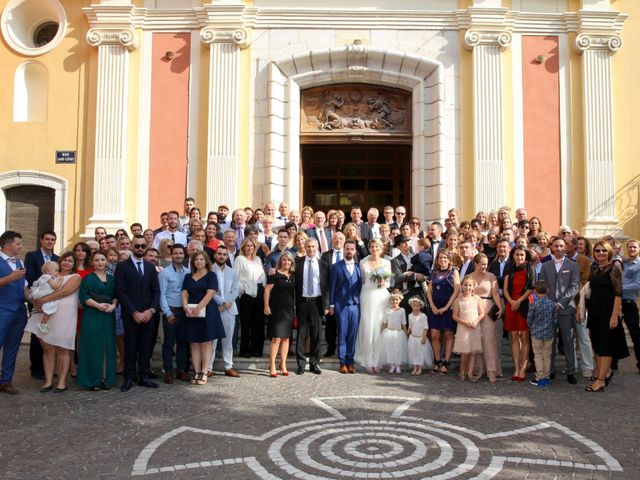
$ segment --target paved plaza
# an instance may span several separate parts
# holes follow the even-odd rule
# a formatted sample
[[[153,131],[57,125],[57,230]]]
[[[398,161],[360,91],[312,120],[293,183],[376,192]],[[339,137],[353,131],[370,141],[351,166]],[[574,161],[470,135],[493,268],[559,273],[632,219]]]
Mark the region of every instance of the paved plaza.
[[[502,380],[493,385],[483,380],[476,384],[458,381],[454,373],[446,377],[430,374],[415,377],[406,372],[400,375],[339,375],[334,362],[323,362],[324,374],[268,378],[265,363],[239,365],[242,375],[238,380],[217,375],[200,387],[181,382],[154,389],[135,387],[125,395],[116,388],[100,392],[83,391],[71,383],[65,394],[38,393],[39,382],[28,377],[28,346],[22,346],[15,383],[21,390],[21,395],[0,395],[0,479],[119,479],[123,478],[170,479],[345,479],[349,478],[528,479],[639,479],[640,472],[638,404],[640,380],[631,359],[625,359],[606,393],[584,393],[585,380],[570,386],[561,375],[549,389]]]

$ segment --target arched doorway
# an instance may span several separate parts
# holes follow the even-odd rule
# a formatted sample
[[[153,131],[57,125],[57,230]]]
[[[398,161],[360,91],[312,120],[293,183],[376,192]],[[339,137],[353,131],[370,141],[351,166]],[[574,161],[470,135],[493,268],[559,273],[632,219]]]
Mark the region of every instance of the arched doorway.
[[[302,194],[303,204],[312,206],[316,210],[341,209],[347,213],[353,205],[361,207],[364,214],[371,207],[376,207],[381,213],[385,205],[405,205],[410,212],[411,204],[412,96],[410,91],[383,86],[361,83],[342,83],[310,88],[301,91],[301,130],[300,134],[301,152]]]
[[[6,208],[6,217],[5,221],[6,229],[19,232],[23,237],[23,254],[36,248],[38,244],[38,239],[41,233],[48,230],[54,230],[55,216],[55,189],[47,187],[28,185],[10,188],[5,190]]]

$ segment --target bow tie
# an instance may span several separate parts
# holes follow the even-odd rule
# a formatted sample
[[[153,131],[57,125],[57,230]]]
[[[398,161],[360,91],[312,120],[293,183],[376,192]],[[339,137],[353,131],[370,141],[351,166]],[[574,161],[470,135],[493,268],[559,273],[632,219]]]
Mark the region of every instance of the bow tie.
[[[564,261],[564,257],[560,259],[558,259],[554,258],[553,260],[555,264],[562,264]]]

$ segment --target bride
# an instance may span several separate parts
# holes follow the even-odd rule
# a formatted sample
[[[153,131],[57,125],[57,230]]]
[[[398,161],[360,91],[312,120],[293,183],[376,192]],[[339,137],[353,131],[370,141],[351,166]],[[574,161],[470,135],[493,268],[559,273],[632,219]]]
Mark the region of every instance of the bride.
[[[370,275],[377,269],[383,269],[390,277],[391,273],[390,262],[382,257],[383,245],[380,240],[374,239],[368,243],[370,255],[362,260],[360,264],[363,285],[360,298],[361,308],[361,317],[356,339],[355,356],[355,361],[362,365],[371,373],[378,373],[380,369],[381,328],[386,310],[389,308],[389,280],[376,280]]]

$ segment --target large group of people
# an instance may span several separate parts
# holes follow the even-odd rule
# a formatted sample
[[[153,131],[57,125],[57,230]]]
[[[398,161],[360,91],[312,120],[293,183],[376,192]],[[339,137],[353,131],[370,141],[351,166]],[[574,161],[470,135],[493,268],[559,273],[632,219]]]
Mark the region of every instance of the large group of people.
[[[503,336],[507,332],[513,358],[512,382],[528,382],[544,388],[557,375],[555,356],[565,355],[564,375],[570,384],[576,384],[578,373],[588,379],[587,392],[603,392],[611,382],[619,360],[629,355],[623,323],[627,326],[640,372],[640,331],[637,302],[640,291],[640,241],[627,239],[624,257],[621,243],[609,236],[593,243],[566,226],[544,230],[540,219],[519,208],[512,219],[511,208],[503,207],[492,213],[479,212],[469,221],[461,221],[453,208],[445,219],[424,224],[403,206],[368,209],[364,221],[362,209],[317,211],[305,205],[300,212],[267,201],[263,208],[230,210],[225,204],[204,216],[192,197],[185,200],[183,214],[175,210],[162,213],[158,229],[145,229],[139,222],[111,234],[99,226],[92,240],[79,242],[58,257],[54,252],[56,232],[41,233],[39,248],[21,259],[22,235],[10,230],[0,235],[0,345],[3,353],[0,392],[18,393],[12,382],[22,332],[31,332],[30,357],[32,377],[44,379],[40,392],[65,393],[69,375],[83,388],[96,391],[112,388],[122,374],[121,390],[126,393],[134,384],[155,389],[160,375],[168,385],[180,380],[203,386],[214,373],[215,355],[220,352],[226,377],[239,377],[233,357],[261,357],[268,338],[269,377],[288,376],[287,357],[296,356],[296,375],[321,374],[321,356],[337,356],[341,374],[354,374],[359,367],[374,375],[387,368],[390,373],[400,373],[408,365],[413,375],[450,373],[454,355],[460,355],[458,379],[477,383],[484,375],[491,384],[504,376],[501,353]],[[162,375],[151,370],[151,357],[162,325]],[[327,351],[321,352],[323,330]]]

